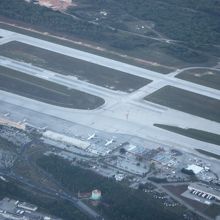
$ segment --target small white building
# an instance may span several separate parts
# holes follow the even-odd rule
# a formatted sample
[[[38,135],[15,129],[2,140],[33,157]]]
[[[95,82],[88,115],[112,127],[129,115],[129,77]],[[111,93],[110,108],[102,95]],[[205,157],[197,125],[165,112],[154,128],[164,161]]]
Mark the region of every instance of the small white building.
[[[100,200],[101,198],[101,191],[96,189],[92,191],[91,199],[94,200]]]
[[[20,208],[22,208],[29,211],[35,211],[39,208],[36,206],[25,202],[22,202],[18,203],[17,207]]]
[[[122,181],[124,178],[125,177],[124,174],[116,174],[115,176],[115,180],[118,181]]]
[[[195,174],[197,175],[198,174],[204,170],[204,168],[200,166],[193,164],[191,165],[187,165],[189,166],[185,169],[190,171],[191,169],[194,173]]]

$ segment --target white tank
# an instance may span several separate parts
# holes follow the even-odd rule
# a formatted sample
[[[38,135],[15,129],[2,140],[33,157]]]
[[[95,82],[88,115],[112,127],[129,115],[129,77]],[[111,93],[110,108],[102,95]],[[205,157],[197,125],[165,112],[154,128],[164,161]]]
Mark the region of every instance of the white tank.
[[[100,200],[101,198],[101,191],[96,189],[92,191],[91,199],[94,200]]]

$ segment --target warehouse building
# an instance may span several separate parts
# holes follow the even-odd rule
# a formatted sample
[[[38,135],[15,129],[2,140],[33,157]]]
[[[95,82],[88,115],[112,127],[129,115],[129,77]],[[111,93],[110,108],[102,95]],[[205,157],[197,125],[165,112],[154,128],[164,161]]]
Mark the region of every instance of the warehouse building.
[[[17,205],[18,208],[21,208],[29,211],[33,211],[33,212],[37,210],[38,208],[38,207],[29,203],[23,202],[19,202]]]
[[[56,141],[61,142],[65,144],[72,145],[76,147],[84,150],[88,148],[90,146],[90,142],[84,141],[81,140],[74,137],[71,137],[58,133],[48,130],[47,131],[43,133],[43,137]]]
[[[146,147],[141,146],[137,146],[130,144],[126,146],[125,149],[127,152],[139,157],[142,157],[146,155],[149,151]]]
[[[192,172],[196,175],[205,170],[204,169],[204,168],[200,166],[193,164],[192,165],[188,165],[188,168],[187,166],[186,170],[190,171],[194,171]]]

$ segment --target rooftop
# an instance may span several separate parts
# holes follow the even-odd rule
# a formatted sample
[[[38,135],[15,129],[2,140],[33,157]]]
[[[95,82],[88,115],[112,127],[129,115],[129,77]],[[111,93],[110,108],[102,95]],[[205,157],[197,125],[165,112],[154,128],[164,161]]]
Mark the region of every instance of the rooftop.
[[[189,166],[185,169],[190,170],[191,170],[196,174],[197,174],[204,170],[203,167],[193,164],[191,165],[187,165]]]

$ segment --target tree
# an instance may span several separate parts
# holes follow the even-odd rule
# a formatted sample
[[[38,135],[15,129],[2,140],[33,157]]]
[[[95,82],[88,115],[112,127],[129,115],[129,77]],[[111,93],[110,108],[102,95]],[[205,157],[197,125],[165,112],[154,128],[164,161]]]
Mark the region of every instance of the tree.
[[[121,154],[125,154],[126,152],[127,151],[123,148],[120,148],[120,152]]]

